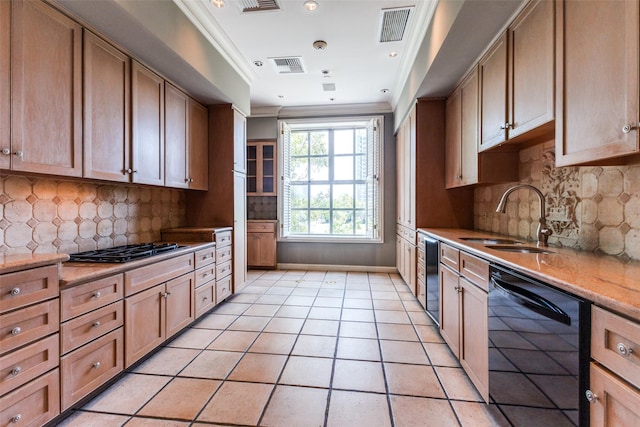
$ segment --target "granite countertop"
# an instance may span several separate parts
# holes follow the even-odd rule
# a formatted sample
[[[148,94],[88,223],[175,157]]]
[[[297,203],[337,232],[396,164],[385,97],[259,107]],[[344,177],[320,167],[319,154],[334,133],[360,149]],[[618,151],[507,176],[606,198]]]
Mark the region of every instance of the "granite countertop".
[[[96,263],[74,262],[66,262],[62,264],[60,283],[61,289],[116,274],[161,261],[207,248],[216,246],[214,242],[177,242],[183,247],[172,251],[125,263]]]
[[[22,270],[29,268],[35,268],[47,265],[50,265],[66,261],[70,258],[67,254],[0,254],[0,274],[9,273]]]
[[[234,228],[231,226],[217,226],[205,227],[192,226],[188,227],[182,227],[167,229],[162,229],[161,232],[180,232],[182,233],[187,232],[200,233],[205,232],[226,231],[230,231]]]
[[[461,237],[494,238],[506,238],[522,241],[521,239],[464,229],[442,229],[429,228],[420,230],[444,242],[490,261],[509,267],[605,307],[640,321],[640,262],[634,261],[626,262],[612,256],[599,255],[589,252],[551,246],[546,248],[554,253],[539,254],[498,251],[483,243],[464,241]],[[523,242],[528,246],[536,246],[531,242]]]

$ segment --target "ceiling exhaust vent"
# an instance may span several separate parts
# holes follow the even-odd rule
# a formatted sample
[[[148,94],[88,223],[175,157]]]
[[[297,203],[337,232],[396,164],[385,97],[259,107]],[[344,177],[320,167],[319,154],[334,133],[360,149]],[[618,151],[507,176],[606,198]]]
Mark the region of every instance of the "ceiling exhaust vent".
[[[278,74],[304,74],[305,72],[301,57],[279,57],[277,58],[269,58],[274,65]]]
[[[409,7],[381,9],[379,42],[394,42],[402,40],[410,17],[414,7],[409,5]]]
[[[325,83],[322,85],[324,91],[335,91],[336,89],[335,83]]]
[[[280,8],[276,0],[239,0],[240,6],[243,13],[264,11],[268,11],[279,10]]]

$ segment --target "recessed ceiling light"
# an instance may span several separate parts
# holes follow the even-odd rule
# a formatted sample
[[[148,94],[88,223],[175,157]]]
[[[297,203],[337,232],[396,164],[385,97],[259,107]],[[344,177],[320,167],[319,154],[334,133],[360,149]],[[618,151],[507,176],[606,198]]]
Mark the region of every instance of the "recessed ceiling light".
[[[261,67],[263,66],[263,62],[259,60],[257,60],[252,63],[257,67]]]
[[[306,10],[311,12],[316,10],[318,6],[318,4],[316,1],[310,0],[306,0],[303,5]]]
[[[223,8],[225,5],[224,0],[211,0],[212,5],[219,8]]]
[[[335,101],[335,98],[329,98],[329,101]]]
[[[390,52],[389,55],[389,57],[393,58],[397,57],[398,53],[396,52]]]
[[[380,90],[380,92],[385,94],[389,92],[389,89],[384,88]]]
[[[283,95],[278,95],[278,98],[282,99],[286,97]]]

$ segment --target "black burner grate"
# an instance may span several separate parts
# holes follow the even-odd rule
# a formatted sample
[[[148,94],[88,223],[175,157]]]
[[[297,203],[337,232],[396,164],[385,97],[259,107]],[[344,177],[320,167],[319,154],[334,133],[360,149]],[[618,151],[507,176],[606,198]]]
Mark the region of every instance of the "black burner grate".
[[[180,247],[177,243],[141,243],[143,244],[124,245],[105,249],[101,249],[71,254],[69,261],[74,262],[113,263],[124,263],[152,256],[177,249]]]

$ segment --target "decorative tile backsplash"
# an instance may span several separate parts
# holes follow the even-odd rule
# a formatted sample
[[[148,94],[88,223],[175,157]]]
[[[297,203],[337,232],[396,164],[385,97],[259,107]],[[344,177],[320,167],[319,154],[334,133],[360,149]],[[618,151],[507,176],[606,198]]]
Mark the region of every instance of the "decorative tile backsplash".
[[[247,196],[247,219],[254,220],[264,219],[265,220],[273,220],[277,219],[277,196]]]
[[[549,240],[550,244],[619,256],[625,259],[640,260],[640,166],[574,167],[555,168],[554,141],[520,150],[520,182],[530,184],[540,189],[545,196],[547,222],[554,232]],[[495,209],[504,191],[515,183],[475,188],[474,222],[476,228],[535,241],[539,215],[538,197],[530,190],[520,190],[510,195],[506,214],[495,213]]]
[[[82,181],[71,181],[0,174],[0,252],[11,253],[70,253],[127,244],[156,241],[160,240],[160,229],[165,228],[184,226],[186,215],[184,190],[121,184],[105,184]]]

